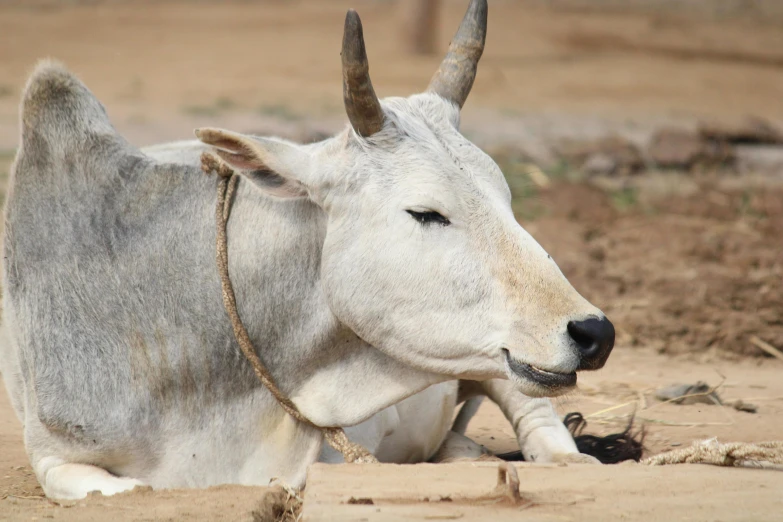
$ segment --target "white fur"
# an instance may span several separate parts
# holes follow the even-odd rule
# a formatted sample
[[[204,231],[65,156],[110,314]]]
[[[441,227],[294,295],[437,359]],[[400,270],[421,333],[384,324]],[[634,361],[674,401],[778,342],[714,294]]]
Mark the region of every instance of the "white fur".
[[[513,372],[506,357],[551,373],[572,373],[580,367],[580,353],[565,325],[603,314],[578,294],[541,246],[516,222],[511,208],[509,187],[495,162],[458,132],[458,108],[433,93],[384,100],[385,128],[366,139],[349,129],[331,139],[307,146],[206,128],[198,135],[228,153],[221,156],[253,183],[240,182],[228,229],[230,269],[240,313],[282,388],[315,425],[347,427],[348,435],[388,462],[420,462],[433,457],[449,433],[458,399],[458,379],[480,381],[480,392],[498,403],[513,425],[524,454],[533,460],[556,460],[577,450],[548,400],[537,398],[565,392]],[[23,422],[28,455],[47,496],[78,499],[94,488],[110,495],[142,483],[158,488],[207,486],[224,483],[265,484],[273,477],[302,486],[308,465],[318,459],[337,461],[315,429],[292,421],[257,382],[237,350],[224,317],[214,265],[214,182],[193,169],[206,146],[194,141],[148,148],[145,157],[114,133],[100,105],[80,82],[57,67],[42,65],[29,82],[23,107],[23,137],[6,208],[4,303],[11,348],[1,362],[12,401]],[[408,211],[441,213],[451,224],[420,224]],[[39,257],[43,243],[61,257]],[[135,422],[148,423],[141,434]]]

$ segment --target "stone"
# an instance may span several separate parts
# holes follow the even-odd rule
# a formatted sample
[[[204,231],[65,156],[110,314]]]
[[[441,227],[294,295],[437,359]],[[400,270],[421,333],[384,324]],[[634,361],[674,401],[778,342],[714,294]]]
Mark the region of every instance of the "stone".
[[[601,152],[590,155],[582,166],[582,170],[588,174],[595,175],[611,175],[617,168],[617,161],[609,155]]]
[[[741,122],[732,124],[720,123],[705,123],[700,126],[699,131],[702,136],[707,139],[737,144],[772,144],[783,145],[783,131],[766,120],[758,117],[750,117]]]
[[[657,132],[653,137],[647,151],[650,158],[655,165],[666,168],[688,169],[704,157],[706,150],[704,139],[699,134],[682,129],[666,128]]]
[[[560,154],[569,162],[579,166],[588,173],[597,174],[614,174],[619,175],[632,174],[641,170],[644,166],[643,158],[637,146],[627,139],[617,136],[609,136],[604,138],[587,142],[569,143],[560,146]]]
[[[775,145],[739,145],[735,149],[737,167],[740,172],[763,174],[783,174],[783,146]]]

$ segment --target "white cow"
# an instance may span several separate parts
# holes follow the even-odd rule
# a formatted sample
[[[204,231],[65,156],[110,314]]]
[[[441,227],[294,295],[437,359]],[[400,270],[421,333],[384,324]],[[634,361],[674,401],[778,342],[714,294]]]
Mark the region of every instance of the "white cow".
[[[308,146],[214,129],[197,130],[199,140],[138,151],[115,132],[99,102],[79,80],[55,63],[40,64],[26,86],[21,111],[21,144],[13,169],[5,212],[3,303],[8,334],[0,364],[14,406],[24,426],[24,441],[33,468],[48,497],[78,498],[95,489],[109,495],[145,483],[155,488],[202,487],[223,483],[266,484],[273,477],[301,486],[310,462],[340,460],[315,429],[292,420],[260,384],[236,344],[222,301],[215,261],[215,176],[204,176],[197,167],[200,152],[214,150],[241,175],[228,228],[230,269],[240,313],[262,360],[287,396],[318,426],[346,426],[349,437],[371,449],[383,462],[424,462],[455,437],[449,433],[455,406],[466,397],[486,395],[498,403],[513,424],[525,457],[535,460],[578,459],[576,447],[546,398],[574,389],[577,371],[601,368],[613,347],[614,329],[602,313],[573,290],[552,259],[513,218],[508,187],[496,163],[459,133],[459,112],[472,85],[485,37],[487,1],[473,0],[445,59],[425,94],[379,101],[372,90],[359,17],[348,12],[342,51],[345,106],[351,125],[335,137]]]

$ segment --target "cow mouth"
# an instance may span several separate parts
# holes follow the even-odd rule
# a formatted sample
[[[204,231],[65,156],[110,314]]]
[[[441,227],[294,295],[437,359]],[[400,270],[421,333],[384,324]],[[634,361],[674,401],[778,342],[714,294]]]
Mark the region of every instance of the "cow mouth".
[[[542,369],[515,359],[511,357],[508,349],[503,349],[508,367],[515,375],[523,379],[553,390],[557,389],[568,388],[575,386],[577,381],[577,376],[576,372],[564,373],[554,372]]]

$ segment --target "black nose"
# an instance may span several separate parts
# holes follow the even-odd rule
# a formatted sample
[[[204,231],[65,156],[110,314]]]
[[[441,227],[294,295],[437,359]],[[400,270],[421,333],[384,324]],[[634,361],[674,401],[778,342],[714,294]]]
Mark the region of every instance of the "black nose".
[[[614,345],[615,331],[613,324],[605,318],[592,318],[581,321],[570,321],[567,326],[568,333],[575,342],[579,350],[580,358],[579,369],[586,370],[597,369],[603,367]]]

